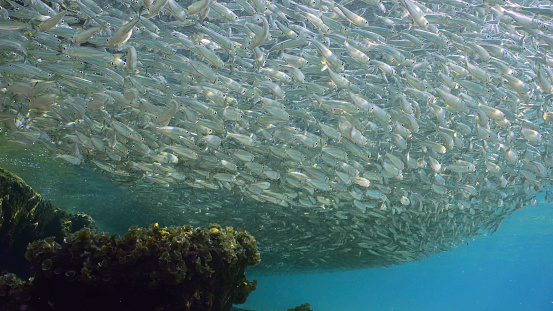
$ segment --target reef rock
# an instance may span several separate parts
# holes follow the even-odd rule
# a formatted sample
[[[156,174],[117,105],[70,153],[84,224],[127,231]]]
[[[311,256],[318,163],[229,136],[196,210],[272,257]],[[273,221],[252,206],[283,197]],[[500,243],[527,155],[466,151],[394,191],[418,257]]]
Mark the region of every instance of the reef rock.
[[[24,264],[24,256],[27,245],[35,240],[53,237],[56,242],[63,242],[63,237],[84,227],[95,228],[94,221],[86,214],[77,214],[71,215],[60,209],[53,206],[49,201],[45,200],[22,180],[14,174],[0,168],[0,270],[7,270],[23,276],[28,274],[28,269]]]
[[[245,269],[260,262],[255,239],[245,232],[213,225],[207,228],[193,228],[189,226],[162,228],[155,224],[148,229],[132,227],[127,234],[119,238],[104,232],[97,232],[86,228],[66,237],[61,245],[50,238],[34,242],[28,248],[26,256],[33,266],[34,278],[26,289],[18,296],[26,299],[11,298],[8,302],[17,310],[22,306],[29,310],[214,310],[228,311],[235,304],[244,303],[250,293],[256,288],[257,281],[249,282],[244,275]]]

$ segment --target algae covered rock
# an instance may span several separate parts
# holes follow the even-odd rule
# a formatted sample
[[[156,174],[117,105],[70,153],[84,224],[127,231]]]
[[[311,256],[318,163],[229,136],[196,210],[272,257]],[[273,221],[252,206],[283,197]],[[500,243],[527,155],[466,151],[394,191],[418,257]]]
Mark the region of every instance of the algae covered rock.
[[[314,311],[311,308],[309,303],[305,303],[301,305],[294,308],[289,309],[286,311]]]
[[[28,268],[24,263],[24,255],[27,245],[33,241],[47,237],[52,236],[60,243],[63,237],[84,227],[95,227],[92,220],[89,216],[82,214],[71,215],[53,206],[49,201],[45,200],[22,180],[13,174],[0,168],[0,270],[8,270],[21,275],[28,275]]]
[[[12,273],[0,276],[0,309],[5,310],[160,310],[230,310],[233,304],[244,303],[257,284],[246,279],[244,272],[246,268],[260,262],[255,239],[245,232],[213,225],[207,228],[194,228],[190,226],[161,228],[156,224],[147,229],[132,227],[127,234],[119,238],[104,232],[97,232],[90,217],[83,214],[70,215],[54,207],[16,176],[0,168],[0,271],[5,269],[25,276],[29,275],[27,260],[31,262],[34,277],[25,282]]]
[[[0,275],[0,310],[24,310],[33,311],[27,307],[30,300],[29,288],[29,284],[23,281],[14,274],[8,273],[9,274]]]
[[[193,228],[189,226],[161,228],[155,223],[149,229],[133,227],[121,238],[102,232],[96,232],[87,228],[67,236],[63,243],[59,244],[51,238],[34,242],[28,248],[26,256],[33,266],[34,278],[32,282],[31,305],[40,310],[230,310],[233,304],[244,303],[249,293],[256,289],[256,281],[249,283],[244,274],[246,267],[256,265],[259,261],[255,238],[245,232],[213,225],[207,228]]]

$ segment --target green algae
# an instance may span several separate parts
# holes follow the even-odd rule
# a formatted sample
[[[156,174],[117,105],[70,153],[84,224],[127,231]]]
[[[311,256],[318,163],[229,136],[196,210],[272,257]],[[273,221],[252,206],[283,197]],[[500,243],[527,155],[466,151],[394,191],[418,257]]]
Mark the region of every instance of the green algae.
[[[87,228],[67,236],[61,245],[50,238],[36,241],[29,245],[26,257],[32,264],[34,276],[32,281],[31,300],[29,304],[41,310],[86,310],[111,309],[115,306],[120,310],[230,310],[233,304],[242,304],[256,287],[256,281],[251,282],[246,279],[244,272],[246,268],[260,262],[254,238],[245,232],[213,225],[207,228],[194,228],[187,226],[161,228],[155,223],[149,229],[133,227],[124,235],[118,238],[105,232],[96,232]]]

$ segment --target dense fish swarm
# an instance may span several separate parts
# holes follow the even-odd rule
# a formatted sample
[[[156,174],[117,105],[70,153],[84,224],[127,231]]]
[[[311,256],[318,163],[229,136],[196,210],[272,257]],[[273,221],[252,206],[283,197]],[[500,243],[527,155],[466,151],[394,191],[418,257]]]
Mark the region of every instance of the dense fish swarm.
[[[546,1],[462,1],[365,0],[361,2],[313,0],[292,1],[242,0],[233,1],[121,0],[99,1],[91,0],[0,0],[0,88],[0,120],[6,124],[12,142],[29,149],[38,142],[64,161],[76,165],[91,163],[114,178],[148,185],[152,197],[178,204],[195,190],[199,203],[181,211],[191,222],[225,221],[256,233],[265,269],[280,271],[351,268],[385,265],[419,259],[476,235],[497,230],[505,216],[527,204],[536,205],[536,194],[547,187],[553,165],[551,124],[553,120],[553,57],[547,52],[553,48],[553,5]]]

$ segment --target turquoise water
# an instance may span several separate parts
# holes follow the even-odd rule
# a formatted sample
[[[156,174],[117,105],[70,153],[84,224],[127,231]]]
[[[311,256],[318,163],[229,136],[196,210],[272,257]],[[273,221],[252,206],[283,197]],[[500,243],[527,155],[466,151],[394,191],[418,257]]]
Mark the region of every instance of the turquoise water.
[[[338,273],[280,276],[247,276],[259,280],[258,289],[250,295],[245,307],[260,310],[282,310],[308,301],[315,311],[379,311],[383,310],[406,311],[496,311],[524,310],[541,311],[553,310],[553,205],[541,204],[536,207],[526,207],[507,218],[495,234],[478,238],[462,247],[430,257],[425,260],[396,266]]]

